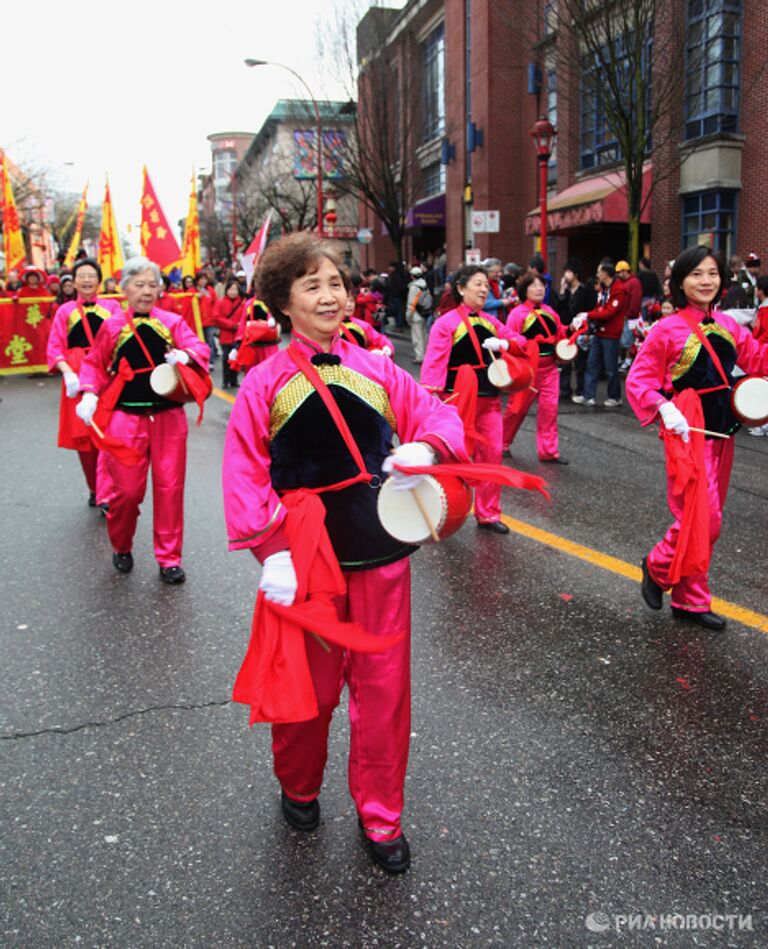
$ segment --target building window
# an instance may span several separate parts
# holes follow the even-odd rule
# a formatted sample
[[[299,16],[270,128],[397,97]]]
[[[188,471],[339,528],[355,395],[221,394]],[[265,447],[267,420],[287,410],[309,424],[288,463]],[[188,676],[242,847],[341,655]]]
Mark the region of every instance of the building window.
[[[221,187],[229,181],[232,172],[234,172],[237,166],[237,157],[235,151],[224,151],[214,152],[213,157],[213,171],[214,181],[217,187]]]
[[[554,32],[557,27],[557,19],[556,0],[544,0],[543,7],[543,36],[547,36]]]
[[[707,244],[724,253],[726,257],[730,256],[735,245],[736,207],[736,191],[717,191],[713,190],[694,193],[683,197],[683,247]]]
[[[430,141],[443,135],[445,130],[445,94],[444,71],[444,29],[442,24],[428,36],[423,45],[424,69],[424,142]]]
[[[583,56],[580,96],[581,137],[580,146],[580,168],[590,169],[618,162],[622,157],[622,151],[610,126],[604,89],[621,89],[622,112],[629,115],[636,109],[636,84],[632,73],[633,63],[625,54],[621,40],[617,39],[615,48],[611,52],[607,49],[600,55]],[[650,27],[643,45],[641,66],[645,93],[646,128],[648,132],[646,150],[651,146],[650,110],[651,88],[652,37]],[[614,70],[613,82],[608,82],[607,69]],[[612,97],[618,99],[618,93],[608,92]]]
[[[722,132],[735,132],[738,127],[739,87],[739,61],[741,53],[741,0],[688,0],[688,26],[686,48],[686,67],[685,138],[689,139]]]
[[[423,194],[425,198],[444,193],[446,186],[446,181],[445,166],[438,161],[423,168]]]
[[[557,71],[556,60],[554,56],[548,56],[545,65],[547,104],[547,119],[556,130],[557,127]],[[557,139],[555,138],[548,163],[548,182],[555,182],[557,175]]]

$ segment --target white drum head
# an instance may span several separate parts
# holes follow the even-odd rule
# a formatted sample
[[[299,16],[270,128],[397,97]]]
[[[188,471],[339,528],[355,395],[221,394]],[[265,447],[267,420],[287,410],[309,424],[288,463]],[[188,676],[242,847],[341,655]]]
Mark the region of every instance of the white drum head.
[[[430,530],[410,490],[396,490],[394,486],[394,478],[389,478],[381,487],[377,503],[379,519],[385,530],[397,540],[403,543],[419,545],[431,540]],[[426,475],[414,490],[417,494],[435,530],[439,533],[447,517],[447,501],[443,490],[437,479]]]
[[[760,377],[749,377],[742,380],[734,390],[733,395],[733,405],[736,412],[741,417],[749,424],[759,425],[768,420],[768,379]]]
[[[167,363],[162,363],[154,368],[150,375],[150,388],[158,395],[166,397],[175,391],[179,383],[179,378],[176,369],[171,365]]]
[[[512,380],[506,362],[502,359],[496,359],[491,362],[487,369],[487,376],[492,385],[497,388],[503,389],[512,385]]]
[[[572,361],[576,357],[578,350],[577,344],[566,339],[561,339],[556,344],[555,348],[556,356],[562,361],[567,362]]]

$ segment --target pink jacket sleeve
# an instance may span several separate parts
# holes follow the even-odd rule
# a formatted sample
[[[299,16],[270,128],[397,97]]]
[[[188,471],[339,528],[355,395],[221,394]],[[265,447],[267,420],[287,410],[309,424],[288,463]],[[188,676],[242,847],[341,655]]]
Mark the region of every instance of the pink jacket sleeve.
[[[379,332],[372,326],[363,320],[352,317],[352,322],[361,327],[365,334],[368,341],[368,348],[381,349],[388,346],[394,355],[395,348],[391,341],[383,334]]]
[[[180,316],[163,311],[163,317],[164,321],[171,331],[175,347],[186,351],[198,366],[208,371],[210,352],[209,346],[194,333],[185,320]]]
[[[111,331],[110,320],[106,320],[100,327],[96,335],[93,346],[82,364],[79,377],[81,392],[92,392],[98,395],[106,388],[110,380],[109,369],[111,362],[115,334]]]
[[[47,363],[49,370],[54,370],[58,361],[66,359],[67,343],[67,328],[68,316],[72,308],[65,306],[60,306],[57,310],[51,325],[47,345]]]
[[[433,391],[441,391],[445,389],[446,380],[453,340],[453,332],[455,324],[454,310],[435,320],[429,334],[425,355],[420,374],[420,381],[422,385]]]

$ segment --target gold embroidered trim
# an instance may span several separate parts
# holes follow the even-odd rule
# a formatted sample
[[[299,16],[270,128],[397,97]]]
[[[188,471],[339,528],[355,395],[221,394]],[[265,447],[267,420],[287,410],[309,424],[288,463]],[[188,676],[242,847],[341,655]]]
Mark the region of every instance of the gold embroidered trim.
[[[173,338],[170,331],[161,320],[151,317],[143,317],[134,315],[133,322],[137,328],[142,325],[147,325],[165,341],[169,346],[173,347]],[[133,333],[130,324],[126,324],[118,335],[112,355],[112,362],[116,359],[120,348],[132,337]]]
[[[468,317],[470,324],[475,327],[481,326],[487,329],[491,335],[496,336],[496,329],[489,319],[481,317]],[[463,319],[458,325],[454,332],[451,344],[455,345],[469,333]]]
[[[671,370],[671,379],[676,381],[682,377],[689,371],[696,360],[703,345],[696,334],[692,333],[688,338],[685,344],[680,358]],[[728,330],[716,323],[710,323],[700,327],[706,336],[715,335],[719,336],[732,345],[735,351],[736,347],[734,338]]]
[[[71,311],[67,318],[67,333],[69,333],[77,324],[81,322],[79,309],[77,307]],[[95,307],[87,309],[85,313],[94,313],[100,317],[104,321],[112,315],[110,312],[100,305],[96,305]]]
[[[337,385],[356,395],[387,420],[392,430],[396,432],[396,419],[386,391],[382,386],[363,375],[343,365],[324,365],[316,366],[317,371],[321,378],[328,386]],[[316,390],[302,372],[298,372],[277,394],[270,411],[270,439],[271,441],[302,404]]]

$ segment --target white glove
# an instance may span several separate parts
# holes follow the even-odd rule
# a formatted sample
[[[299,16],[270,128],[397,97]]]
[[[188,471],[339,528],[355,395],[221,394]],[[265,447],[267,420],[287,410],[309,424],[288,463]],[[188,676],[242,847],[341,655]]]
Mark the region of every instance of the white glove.
[[[228,358],[228,362],[233,365],[237,361],[239,349],[235,348],[230,351]]]
[[[578,313],[574,318],[571,323],[571,325],[574,330],[578,330],[582,328],[587,319],[587,313]]]
[[[63,374],[63,379],[67,398],[73,398],[77,397],[79,390],[79,379],[76,373],[72,371],[65,371]]]
[[[284,550],[267,557],[264,561],[259,589],[264,592],[266,599],[284,606],[291,606],[295,599],[298,583],[290,551]]]
[[[268,327],[272,328],[276,326],[276,322],[273,316],[269,315],[271,316],[268,316],[266,322]]]
[[[165,361],[171,365],[182,364],[186,365],[190,362],[190,357],[188,353],[182,350],[173,348],[165,356]]]
[[[384,356],[388,357],[392,357],[392,351],[391,347],[385,345],[381,348],[375,348],[370,350],[370,353]]]
[[[674,404],[668,401],[659,405],[659,413],[666,429],[681,436],[684,442],[689,442],[689,424],[686,418]]]
[[[394,486],[395,490],[413,490],[421,481],[424,475],[408,475],[395,470],[393,466],[397,464],[407,467],[411,467],[431,465],[435,464],[435,455],[433,451],[427,444],[420,442],[409,442],[399,446],[385,459],[382,465],[382,470],[385,474],[389,474],[395,479]]]
[[[79,403],[75,407],[75,411],[78,416],[86,425],[90,425],[98,402],[98,396],[91,392],[86,392]]]
[[[509,341],[505,339],[500,339],[496,337],[487,337],[482,344],[482,348],[491,351],[497,352],[501,350],[508,350],[509,346]]]

